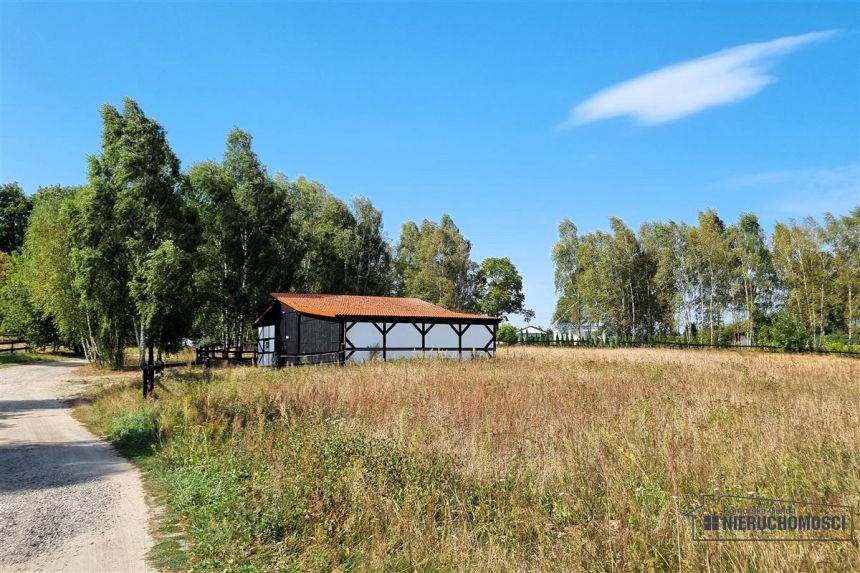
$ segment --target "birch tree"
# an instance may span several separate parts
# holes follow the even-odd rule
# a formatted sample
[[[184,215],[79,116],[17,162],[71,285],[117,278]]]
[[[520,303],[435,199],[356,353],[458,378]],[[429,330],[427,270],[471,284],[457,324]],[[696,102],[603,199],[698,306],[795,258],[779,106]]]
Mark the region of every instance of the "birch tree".
[[[725,234],[725,225],[714,210],[707,210],[699,213],[698,226],[691,230],[690,247],[695,256],[697,281],[700,289],[700,314],[703,320],[708,325],[710,345],[719,342],[719,330],[722,325],[724,313],[729,299],[729,289],[731,266],[731,259]]]
[[[568,219],[563,219],[558,227],[559,239],[552,251],[552,258],[555,266],[554,277],[555,290],[558,297],[552,321],[570,324],[576,329],[578,337],[582,339],[583,311],[583,303],[579,285],[580,271],[578,260],[579,239],[576,225]]]
[[[836,301],[844,327],[848,337],[849,345],[854,339],[857,326],[860,319],[860,207],[855,207],[850,214],[838,218],[829,213],[824,216],[825,223],[824,234],[826,243],[832,252],[835,278],[834,287],[837,294]]]
[[[404,273],[398,280],[402,294],[423,299],[450,309],[463,310],[474,310],[476,302],[476,276],[477,266],[470,258],[471,244],[462,234],[448,215],[443,215],[439,223],[424,219],[419,229],[414,223],[404,225],[400,243],[397,248],[397,261],[395,265],[399,272]]]
[[[145,115],[133,100],[126,97],[121,115],[113,106],[105,105],[102,110],[103,130],[101,155],[90,158],[89,188],[92,195],[85,211],[82,246],[78,254],[85,301],[98,310],[99,326],[109,339],[110,363],[117,368],[122,365],[125,342],[131,325],[137,340],[141,368],[145,364],[147,347],[151,358],[153,346],[163,347],[184,328],[177,324],[190,315],[183,306],[191,271],[191,252],[194,235],[186,202],[183,197],[179,161],[169,146],[163,128]]]
[[[771,309],[773,274],[771,258],[766,242],[765,234],[754,214],[745,213],[740,216],[738,223],[729,228],[727,234],[730,250],[734,281],[733,293],[736,307],[743,309],[747,330],[747,345],[755,345],[756,323],[759,317],[768,313]]]

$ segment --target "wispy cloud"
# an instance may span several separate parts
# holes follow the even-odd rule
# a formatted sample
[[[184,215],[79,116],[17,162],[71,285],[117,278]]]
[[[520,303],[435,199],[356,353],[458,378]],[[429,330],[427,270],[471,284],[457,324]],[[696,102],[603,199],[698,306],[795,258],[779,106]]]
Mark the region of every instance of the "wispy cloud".
[[[720,51],[703,57],[672,65],[607,88],[576,106],[560,127],[565,128],[614,117],[630,116],[640,124],[653,125],[672,121],[701,111],[710,107],[741,101],[754,95],[776,80],[768,71],[778,58],[813,42],[827,39],[837,33],[833,30],[784,37],[766,42],[745,44]]]
[[[749,192],[760,192],[771,197],[771,206],[777,211],[788,214],[801,216],[822,214],[828,212],[836,214],[845,213],[860,204],[860,164],[855,163],[839,167],[818,169],[776,171],[739,176],[721,182],[720,186],[747,190]]]

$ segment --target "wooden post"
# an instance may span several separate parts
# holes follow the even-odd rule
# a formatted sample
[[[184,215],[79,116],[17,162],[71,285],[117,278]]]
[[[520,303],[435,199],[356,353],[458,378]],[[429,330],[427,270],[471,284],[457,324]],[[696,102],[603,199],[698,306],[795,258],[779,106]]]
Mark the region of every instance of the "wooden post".
[[[142,389],[144,401],[147,397],[148,387],[147,372],[147,368],[145,364],[141,366],[142,374]]]
[[[154,356],[154,343],[150,340],[148,344],[148,363],[147,368],[148,374],[147,378],[148,388],[148,394],[152,394],[154,390],[154,377],[155,373]]]

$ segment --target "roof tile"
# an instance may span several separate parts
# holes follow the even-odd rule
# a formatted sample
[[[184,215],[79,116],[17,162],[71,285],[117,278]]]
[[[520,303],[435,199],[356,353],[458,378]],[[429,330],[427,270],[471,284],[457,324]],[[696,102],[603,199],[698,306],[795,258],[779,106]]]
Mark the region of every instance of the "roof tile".
[[[275,299],[300,312],[311,315],[330,317],[352,316],[359,317],[447,319],[462,319],[481,320],[489,322],[498,322],[498,318],[479,314],[450,311],[434,304],[415,298],[350,295],[280,293],[279,293],[271,293]]]

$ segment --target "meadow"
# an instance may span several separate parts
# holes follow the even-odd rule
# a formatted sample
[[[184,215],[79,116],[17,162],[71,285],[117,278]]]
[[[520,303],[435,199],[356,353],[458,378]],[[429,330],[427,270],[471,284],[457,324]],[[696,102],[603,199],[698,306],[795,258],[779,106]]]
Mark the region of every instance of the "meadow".
[[[273,370],[247,368],[169,371],[152,401],[142,402],[135,380],[121,379],[91,382],[76,414],[140,465],[154,500],[166,508],[156,519],[155,564],[165,570],[294,571],[678,571],[860,570],[860,551],[854,543],[702,543],[691,540],[688,512],[703,493],[715,493],[823,501],[860,507],[860,360],[820,356],[661,349],[561,349],[501,348],[495,361],[413,361]]]

